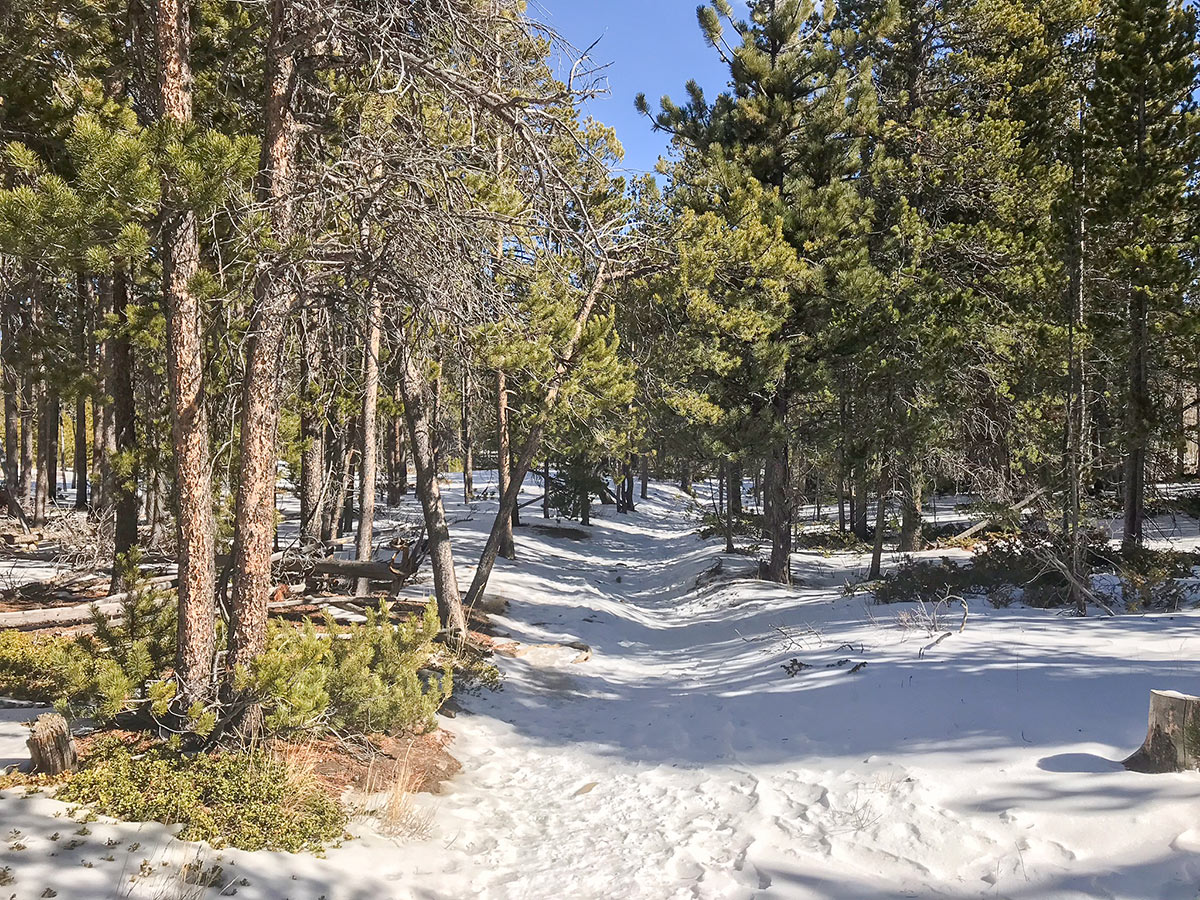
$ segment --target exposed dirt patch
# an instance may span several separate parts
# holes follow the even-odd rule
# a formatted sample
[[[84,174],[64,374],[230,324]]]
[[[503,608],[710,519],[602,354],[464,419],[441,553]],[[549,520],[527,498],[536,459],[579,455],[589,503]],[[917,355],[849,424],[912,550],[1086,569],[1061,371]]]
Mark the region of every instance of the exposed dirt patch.
[[[315,774],[337,797],[349,789],[361,791],[368,789],[372,772],[387,771],[399,764],[406,768],[410,776],[413,791],[436,794],[441,792],[441,785],[462,769],[461,763],[445,749],[455,738],[450,732],[440,729],[424,734],[381,738],[373,749],[350,745],[331,739],[319,739],[303,745],[302,752],[311,759]]]

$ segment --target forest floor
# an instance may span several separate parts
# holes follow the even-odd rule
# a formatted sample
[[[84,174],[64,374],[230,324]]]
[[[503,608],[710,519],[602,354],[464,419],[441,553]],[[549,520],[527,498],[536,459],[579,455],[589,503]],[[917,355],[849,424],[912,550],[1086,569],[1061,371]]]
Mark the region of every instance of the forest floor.
[[[167,827],[97,821],[78,832],[63,803],[15,789],[0,795],[0,896],[77,898],[236,896],[292,900],[410,898],[847,898],[1197,898],[1200,890],[1200,779],[1195,774],[1145,775],[1126,772],[1119,762],[1142,743],[1151,688],[1200,693],[1200,611],[1074,619],[1050,611],[972,603],[965,630],[952,612],[946,638],[923,653],[931,633],[900,623],[912,605],[876,606],[843,590],[867,568],[864,555],[799,553],[793,558],[798,584],[791,590],[751,579],[752,557],[721,554],[722,542],[700,540],[688,497],[657,484],[633,515],[601,509],[590,528],[546,529],[536,512],[518,532],[519,561],[498,564],[491,587],[510,607],[492,619],[498,635],[540,647],[518,658],[498,657],[504,688],[459,696],[460,713],[442,720],[464,769],[437,794],[417,797],[429,820],[424,834],[398,842],[368,830],[324,856],[203,850],[175,841]],[[495,502],[451,506],[461,562],[477,554]],[[0,709],[0,766],[23,759],[28,709]],[[223,868],[211,891],[177,884],[180,863],[198,854]]]

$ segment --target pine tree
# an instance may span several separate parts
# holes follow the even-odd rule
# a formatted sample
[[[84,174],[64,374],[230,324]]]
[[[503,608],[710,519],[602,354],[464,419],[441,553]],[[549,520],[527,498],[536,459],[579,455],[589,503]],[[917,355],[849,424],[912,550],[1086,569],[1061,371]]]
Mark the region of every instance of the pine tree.
[[[1095,77],[1087,97],[1090,128],[1087,134],[1092,192],[1091,205],[1095,211],[1088,225],[1112,287],[1111,299],[1124,302],[1126,359],[1122,492],[1124,508],[1124,544],[1128,549],[1142,543],[1148,457],[1157,423],[1152,387],[1155,336],[1167,315],[1181,308],[1194,276],[1195,210],[1190,181],[1200,152],[1200,124],[1193,97],[1197,87],[1198,55],[1196,9],[1175,0],[1112,0],[1106,3],[1097,26]]]

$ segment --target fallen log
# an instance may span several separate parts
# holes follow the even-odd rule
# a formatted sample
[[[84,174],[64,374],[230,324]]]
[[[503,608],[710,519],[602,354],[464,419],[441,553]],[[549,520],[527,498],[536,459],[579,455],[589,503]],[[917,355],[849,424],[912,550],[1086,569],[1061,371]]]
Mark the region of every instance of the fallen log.
[[[973,536],[992,524],[995,517],[988,517],[963,531],[955,536],[952,540],[964,540]],[[1029,495],[1022,501],[1011,508],[1013,512],[1020,512],[1046,493],[1046,488],[1043,487],[1038,489]]]
[[[1183,694],[1178,692],[1152,690],[1150,697],[1147,736],[1142,746],[1123,762],[1126,769],[1143,773],[1156,773],[1178,772],[1200,768],[1200,697]]]
[[[8,546],[23,546],[36,545],[41,541],[43,536],[41,531],[32,531],[23,533],[6,533],[2,535],[3,542]]]

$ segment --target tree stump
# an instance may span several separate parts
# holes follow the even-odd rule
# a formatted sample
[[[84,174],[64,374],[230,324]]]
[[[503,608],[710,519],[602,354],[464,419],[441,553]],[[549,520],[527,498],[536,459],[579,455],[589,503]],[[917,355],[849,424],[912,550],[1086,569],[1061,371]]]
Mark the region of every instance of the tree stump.
[[[32,735],[27,741],[31,756],[34,773],[53,775],[74,770],[78,764],[76,749],[67,723],[63,716],[56,713],[47,713],[39,716],[33,727]]]
[[[1124,761],[1124,766],[1131,771],[1146,773],[1177,772],[1200,768],[1200,698],[1173,691],[1151,691],[1148,734],[1142,747]]]

